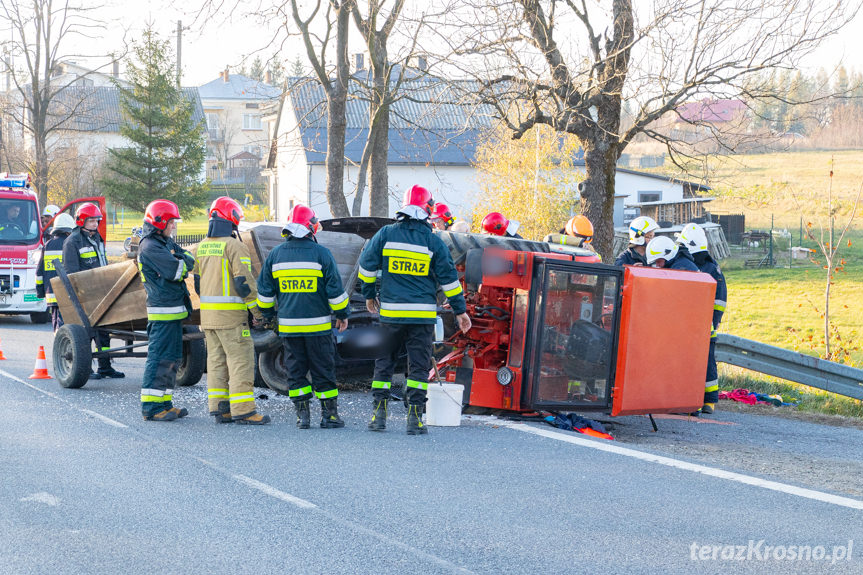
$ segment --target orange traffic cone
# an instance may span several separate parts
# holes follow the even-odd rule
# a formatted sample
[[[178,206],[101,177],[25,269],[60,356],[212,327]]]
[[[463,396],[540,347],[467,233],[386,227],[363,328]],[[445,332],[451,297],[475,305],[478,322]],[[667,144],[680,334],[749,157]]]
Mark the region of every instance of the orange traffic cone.
[[[6,360],[7,358],[6,359],[3,353],[2,348],[3,347],[0,347],[0,360]]]
[[[44,348],[43,346],[39,346],[39,348],[33,374],[28,379],[51,379],[51,377],[48,373],[47,364]]]

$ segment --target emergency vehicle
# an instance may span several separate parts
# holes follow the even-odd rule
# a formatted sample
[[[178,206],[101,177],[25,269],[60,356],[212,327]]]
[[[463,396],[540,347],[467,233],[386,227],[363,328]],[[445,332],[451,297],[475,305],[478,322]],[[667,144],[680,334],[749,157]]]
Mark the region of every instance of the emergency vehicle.
[[[36,193],[31,188],[30,174],[18,174],[0,173],[0,314],[28,314],[33,323],[48,323],[51,318],[44,300],[36,296],[36,272],[43,245],[42,236],[41,214]],[[77,204],[88,201],[98,204],[105,214],[105,201],[103,197],[77,199],[65,205],[58,214],[65,212],[73,215]],[[99,230],[104,239],[107,225],[103,218]],[[50,227],[54,218],[44,227]]]

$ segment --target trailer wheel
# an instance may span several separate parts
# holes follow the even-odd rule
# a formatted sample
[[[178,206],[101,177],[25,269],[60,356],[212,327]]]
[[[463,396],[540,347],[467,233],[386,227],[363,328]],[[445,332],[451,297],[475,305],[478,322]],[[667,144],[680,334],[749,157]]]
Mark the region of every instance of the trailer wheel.
[[[277,393],[283,395],[289,395],[289,386],[287,372],[284,363],[284,358],[285,348],[281,344],[278,348],[258,354],[258,366],[261,377],[268,387]]]
[[[261,374],[259,365],[260,357],[260,353],[256,352],[255,355],[254,378],[254,387],[259,388],[268,388],[268,387]]]
[[[183,340],[183,356],[177,372],[176,381],[176,386],[192,386],[197,384],[201,379],[203,375],[206,362],[206,347],[204,339]],[[196,326],[183,326],[184,333],[197,333],[201,330]]]
[[[47,311],[45,312],[34,312],[30,313],[30,317],[31,323],[36,324],[43,324],[47,323],[51,321],[51,313]]]
[[[281,346],[280,338],[273,330],[265,329],[259,329],[251,328],[251,336],[254,342],[255,351],[257,352],[272,351]]]
[[[74,324],[65,324],[55,333],[52,354],[54,376],[63,388],[79,388],[85,385],[88,380],[91,371],[92,357],[91,340],[86,329],[82,326]]]

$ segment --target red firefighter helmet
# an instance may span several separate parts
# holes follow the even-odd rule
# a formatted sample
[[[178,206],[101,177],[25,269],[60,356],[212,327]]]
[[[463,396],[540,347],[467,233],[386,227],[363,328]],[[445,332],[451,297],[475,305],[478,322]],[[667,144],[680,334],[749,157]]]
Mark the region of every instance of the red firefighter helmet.
[[[209,211],[209,217],[212,218],[214,214],[222,218],[231,222],[235,225],[239,225],[240,220],[244,219],[244,212],[242,206],[235,200],[228,196],[222,196],[213,201]]]
[[[431,215],[434,202],[432,195],[426,188],[416,185],[407,190],[404,195],[402,208],[410,205],[420,207],[425,210],[427,214]]]
[[[173,202],[168,200],[160,199],[151,202],[145,210],[144,221],[149,223],[159,230],[165,230],[168,224],[171,219],[181,219],[177,205]]]
[[[580,214],[571,218],[567,223],[565,227],[565,233],[570,236],[583,238],[583,242],[587,244],[591,242],[594,234],[594,229],[592,224],[586,216]]]
[[[510,222],[505,216],[498,212],[491,212],[483,218],[481,226],[484,232],[492,235],[503,236],[505,235]]]
[[[452,226],[455,221],[455,218],[446,204],[436,203],[432,212],[431,217],[434,219],[439,219],[443,220],[447,227]]]
[[[288,223],[298,224],[307,228],[314,234],[318,232],[321,228],[321,226],[314,211],[310,208],[301,204],[297,204],[293,209]]]
[[[93,203],[88,202],[82,204],[76,209],[75,216],[75,220],[76,226],[83,226],[86,219],[95,218],[102,219],[103,215],[99,207]]]

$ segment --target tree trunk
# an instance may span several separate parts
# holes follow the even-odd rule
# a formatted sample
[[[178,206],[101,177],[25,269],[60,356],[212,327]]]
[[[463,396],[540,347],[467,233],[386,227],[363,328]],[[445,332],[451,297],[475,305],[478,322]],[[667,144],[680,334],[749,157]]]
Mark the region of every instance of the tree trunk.
[[[824,326],[825,344],[825,351],[826,349],[825,359],[832,361],[831,347],[830,342],[830,314],[830,297],[832,269],[832,260],[828,260],[828,271],[827,282],[825,290]]]
[[[388,183],[389,111],[389,92],[387,36],[378,32],[372,32],[373,36],[368,44],[370,51],[370,61],[373,78],[373,87],[371,101],[371,119],[375,121],[370,127],[370,135],[372,146],[370,169],[370,215],[374,217],[388,217],[389,213]],[[372,139],[371,130],[375,131]]]
[[[348,40],[350,16],[354,1],[347,0],[340,4],[332,3],[337,11],[336,58],[336,80],[326,87],[328,107],[327,160],[326,158],[327,177],[326,188],[327,200],[333,217],[349,217],[350,213],[344,193],[344,182],[346,119],[346,102],[348,91],[349,72],[348,51]]]
[[[38,199],[41,207],[47,206],[48,200],[48,192],[49,170],[47,148],[44,132],[34,132],[35,171],[33,184],[38,194]]]
[[[357,184],[355,196],[353,202],[353,207],[352,212],[353,216],[361,216],[362,207],[362,203],[365,191],[369,163],[372,150],[372,137],[374,133],[373,123],[370,123],[369,135],[365,145],[358,170]],[[370,113],[370,117],[374,116]]]
[[[602,258],[604,262],[613,262],[615,256],[612,252],[614,234],[613,217],[615,186],[616,164],[618,157],[618,147],[617,143],[600,142],[588,143],[584,145],[586,172],[586,178],[583,183],[583,189],[581,193],[582,207],[582,212],[591,222],[595,222],[593,245]]]

